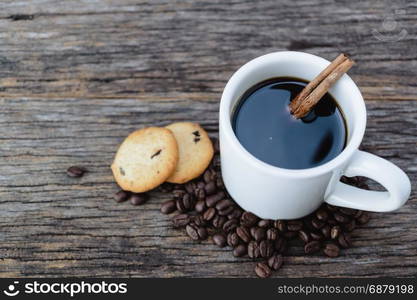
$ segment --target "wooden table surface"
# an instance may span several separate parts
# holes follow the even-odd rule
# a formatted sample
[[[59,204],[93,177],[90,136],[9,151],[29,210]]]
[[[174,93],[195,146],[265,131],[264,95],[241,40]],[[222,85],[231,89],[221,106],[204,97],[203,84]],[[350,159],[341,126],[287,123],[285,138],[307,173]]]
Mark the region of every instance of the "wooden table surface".
[[[358,64],[349,72],[364,94],[368,111],[368,122],[363,148],[400,166],[410,177],[413,187],[411,198],[404,207],[394,213],[376,214],[369,224],[353,233],[355,246],[335,260],[319,256],[305,257],[298,249],[286,258],[286,266],[273,276],[380,276],[417,274],[417,137],[417,3],[412,1],[339,1],[335,0],[231,1],[132,1],[128,0],[98,1],[7,0],[0,3],[0,276],[123,276],[146,277],[253,277],[254,263],[246,259],[235,259],[229,250],[216,248],[209,241],[199,244],[191,241],[182,231],[172,229],[168,217],[159,213],[159,205],[168,197],[155,192],[150,203],[140,207],[114,203],[112,196],[117,189],[109,167],[118,145],[130,131],[149,125],[161,126],[179,120],[198,121],[216,137],[219,100],[227,80],[237,68],[252,58],[277,50],[299,50],[332,59],[341,51],[350,53]],[[89,173],[81,179],[68,178],[64,172],[71,164],[88,167]]]

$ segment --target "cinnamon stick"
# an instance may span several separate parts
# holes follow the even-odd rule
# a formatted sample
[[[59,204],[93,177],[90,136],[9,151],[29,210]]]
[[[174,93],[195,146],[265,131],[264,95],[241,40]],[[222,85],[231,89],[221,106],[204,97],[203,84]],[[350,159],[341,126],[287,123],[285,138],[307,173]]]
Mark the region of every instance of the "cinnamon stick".
[[[349,57],[344,54],[340,54],[334,61],[317,76],[294,98],[289,105],[291,113],[297,118],[301,118],[308,114],[308,113],[320,100],[337,80],[353,66],[354,62]]]

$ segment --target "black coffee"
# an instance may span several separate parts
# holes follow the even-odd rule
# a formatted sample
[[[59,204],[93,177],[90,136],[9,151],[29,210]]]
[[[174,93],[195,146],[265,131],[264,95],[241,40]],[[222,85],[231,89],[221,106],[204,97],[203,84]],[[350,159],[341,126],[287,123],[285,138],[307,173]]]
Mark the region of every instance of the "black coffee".
[[[335,100],[327,93],[307,116],[301,119],[296,119],[290,114],[288,104],[306,85],[305,81],[294,78],[275,78],[260,83],[249,89],[242,97],[238,103],[232,118],[232,126],[239,141],[252,155],[267,163],[278,167],[290,169],[300,169],[311,168],[326,163],[338,155],[344,148],[346,141],[346,130],[344,120]]]

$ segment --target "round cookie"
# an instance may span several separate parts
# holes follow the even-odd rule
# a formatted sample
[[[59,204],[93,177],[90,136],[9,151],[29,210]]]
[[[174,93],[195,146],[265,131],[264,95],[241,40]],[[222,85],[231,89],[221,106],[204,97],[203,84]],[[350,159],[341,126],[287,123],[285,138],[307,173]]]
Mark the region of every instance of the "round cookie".
[[[118,150],[111,168],[114,176],[121,189],[137,193],[145,192],[154,188],[164,182],[174,171],[177,163],[179,155],[177,143],[175,138],[171,131],[165,128],[149,127],[132,132],[123,142]]]
[[[172,131],[177,141],[179,152],[179,160],[175,170],[167,180],[168,182],[180,184],[184,183],[197,177],[203,173],[211,161],[214,153],[212,142],[204,129],[197,124],[189,122],[179,122],[168,125],[166,128]]]

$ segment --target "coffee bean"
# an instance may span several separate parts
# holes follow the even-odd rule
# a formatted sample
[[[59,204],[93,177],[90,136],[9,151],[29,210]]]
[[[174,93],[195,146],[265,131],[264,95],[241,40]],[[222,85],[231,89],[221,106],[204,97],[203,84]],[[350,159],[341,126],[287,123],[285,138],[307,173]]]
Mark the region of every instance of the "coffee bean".
[[[250,227],[254,225],[258,221],[258,217],[255,215],[249,212],[244,212],[241,217],[241,224],[244,226]]]
[[[275,228],[269,228],[266,232],[266,236],[268,240],[276,240],[276,239],[278,236],[278,230]]]
[[[308,243],[304,246],[304,252],[307,254],[311,254],[316,252],[320,250],[320,242],[316,241],[312,241]]]
[[[115,201],[118,203],[124,202],[128,200],[131,194],[130,192],[122,190],[119,190],[114,196]]]
[[[286,238],[287,239],[291,239],[295,238],[298,234],[296,231],[287,231],[283,233],[282,232],[282,236]]]
[[[339,211],[343,214],[349,216],[354,216],[357,212],[357,210],[355,209],[341,207],[340,209],[339,207]]]
[[[189,237],[194,240],[199,240],[199,235],[197,229],[197,227],[193,225],[188,224],[187,226],[186,224],[186,232]]]
[[[302,229],[303,225],[301,221],[296,221],[292,220],[294,221],[288,221],[287,225],[287,229],[290,231],[298,231]]]
[[[176,202],[176,207],[178,211],[182,213],[187,211],[187,209],[186,209],[183,201],[181,200],[183,199],[177,199]]]
[[[335,239],[334,240],[338,238],[341,232],[341,230],[340,226],[336,225],[331,228],[330,235],[331,239]]]
[[[265,258],[269,258],[273,253],[274,247],[271,241],[267,240],[262,240],[259,244],[259,248],[261,257]]]
[[[238,235],[245,243],[249,243],[251,239],[250,233],[246,227],[241,226],[236,229],[237,236]]]
[[[210,169],[208,169],[204,172],[203,177],[203,178],[206,184],[207,184],[211,182],[215,179],[215,173]]]
[[[363,213],[363,211],[359,210],[357,210],[355,214],[352,216],[356,219],[358,219]]]
[[[316,241],[320,241],[324,239],[323,235],[317,232],[310,232],[310,235],[311,239]]]
[[[173,186],[173,192],[176,190],[184,190],[185,192],[185,188],[183,184],[172,184]]]
[[[173,226],[178,228],[179,227],[183,227],[187,225],[190,221],[190,217],[186,214],[180,214],[178,215],[177,215],[172,218]]]
[[[360,217],[357,218],[357,222],[362,225],[363,225],[369,222],[370,218],[370,216],[367,212],[363,212],[360,216]]]
[[[320,219],[315,218],[314,217],[311,221],[312,226],[316,229],[321,229],[321,226],[322,228],[325,224],[324,222],[319,220]]]
[[[174,187],[173,184],[166,182],[164,183],[158,187],[158,189],[160,192],[167,193],[172,192]]]
[[[281,220],[278,220],[274,222],[274,227],[278,229],[280,232],[284,232],[287,231],[287,227],[285,221]]]
[[[160,209],[161,213],[165,214],[169,214],[175,211],[176,209],[176,201],[174,200],[168,200],[162,204]]]
[[[287,241],[285,239],[281,238],[277,238],[274,243],[274,247],[277,252],[279,253],[283,253],[286,249]]]
[[[300,230],[298,233],[299,238],[305,243],[308,243],[310,241],[310,237],[308,233],[306,231]]]
[[[86,168],[78,166],[72,166],[68,168],[66,172],[69,177],[75,178],[79,178],[83,176],[87,171]]]
[[[212,237],[214,243],[218,246],[222,248],[226,245],[226,238],[223,233],[218,233],[214,235],[213,238]]]
[[[346,184],[356,186],[359,182],[359,178],[357,177],[352,177],[342,176],[340,179],[340,181]]]
[[[268,265],[262,262],[261,262],[257,264],[255,268],[255,273],[261,278],[267,278],[271,276],[272,275],[272,271],[271,270],[268,266]]]
[[[217,190],[217,187],[215,182],[213,181],[211,181],[207,183],[204,188],[205,190],[206,195],[210,195],[214,194]]]
[[[339,245],[343,248],[348,248],[352,246],[352,244],[351,239],[349,235],[345,233],[340,233],[338,239],[338,241]]]
[[[323,251],[326,256],[334,258],[339,256],[340,251],[339,247],[335,244],[327,244],[324,249]]]
[[[206,194],[203,188],[198,188],[194,191],[196,192],[194,193],[197,199],[200,200],[204,200],[206,195]]]
[[[319,209],[316,213],[317,220],[318,219],[322,221],[326,221],[328,218],[328,214],[326,210],[324,209]]]
[[[207,197],[206,198],[206,205],[209,207],[214,207],[218,201],[223,200],[225,196],[225,193],[222,191],[221,191]]]
[[[239,244],[240,240],[238,236],[235,232],[232,232],[227,235],[227,244],[231,247],[235,247]]]
[[[356,223],[355,219],[352,219],[350,222],[344,225],[345,230],[349,232],[353,231],[356,227]]]
[[[228,233],[237,228],[238,224],[238,221],[235,219],[229,219],[229,220],[225,222],[223,226],[223,230]]]
[[[330,210],[328,211],[334,212],[338,210],[339,209],[335,206],[328,204],[326,206],[327,210]]]
[[[342,223],[347,223],[351,220],[348,217],[343,215],[344,214],[334,213],[333,216],[337,222]]]
[[[191,195],[189,194],[187,194],[183,196],[182,201],[184,204],[184,208],[185,206],[186,210],[189,210],[193,208],[194,201]]]
[[[212,226],[210,225],[212,224],[207,224],[205,228],[206,228],[209,236],[212,236],[217,233],[224,233],[220,231]]]
[[[219,156],[214,156],[212,160],[212,163],[211,163],[213,167],[218,168],[220,168],[221,164],[221,161]]]
[[[321,228],[321,232],[323,235],[325,239],[329,239],[331,234],[331,228],[330,226],[326,224],[327,225],[325,225]]]
[[[234,204],[231,200],[227,199],[224,199],[222,200],[218,202],[217,202],[216,206],[215,206],[217,210],[222,211],[220,210],[224,210],[230,207],[231,206],[235,205]]]
[[[195,184],[197,185],[196,191],[200,189],[204,189],[206,184],[204,181],[199,181]]]
[[[223,227],[223,226],[227,220],[227,218],[223,216],[215,215],[215,216],[212,220],[212,224],[215,228],[219,229]]]
[[[206,221],[211,221],[214,217],[216,214],[216,209],[212,207],[210,208],[209,208],[205,211],[203,215],[203,219]]]
[[[230,206],[226,208],[218,211],[218,214],[224,216],[226,216],[231,213],[234,209],[234,207],[232,206]]]
[[[258,227],[265,228],[270,226],[271,224],[271,220],[267,220],[263,219],[258,222]]]
[[[203,227],[207,225],[207,223],[204,219],[203,216],[199,215],[197,215],[192,217],[192,222],[196,225],[200,227]]]
[[[247,249],[246,245],[240,244],[241,245],[237,245],[233,250],[233,254],[235,257],[239,257],[243,256],[247,253]]]
[[[199,239],[202,240],[206,240],[208,236],[208,234],[206,228],[202,227],[197,227],[197,231]]]
[[[144,205],[142,204],[146,203],[149,198],[147,194],[145,193],[136,193],[131,195],[130,200],[131,204],[135,206]]]
[[[369,190],[370,189],[368,185],[369,184],[363,183],[365,182],[362,182],[358,183],[357,187],[361,189]]]
[[[312,216],[308,216],[308,217],[303,218],[303,227],[306,231],[311,232],[317,231],[316,230],[316,229],[312,224]]]
[[[252,227],[250,231],[252,236],[255,240],[255,241],[259,242],[264,239],[266,238],[266,232],[264,228],[258,227]]]
[[[327,219],[327,224],[331,226],[334,226],[339,224],[333,217],[329,217],[328,221]]]
[[[186,190],[188,194],[193,194],[195,189],[197,188],[197,186],[195,182],[189,182],[184,185],[185,189]]]
[[[253,259],[258,258],[260,255],[260,251],[258,243],[254,241],[250,241],[248,245],[248,256]]]
[[[235,204],[233,207],[233,211],[228,215],[231,216],[235,219],[239,221],[242,216],[243,212],[243,211],[239,206],[238,208]],[[229,218],[231,218],[230,216]]]
[[[186,193],[186,191],[181,189],[174,189],[172,193],[175,199],[182,199],[182,198]]]
[[[273,254],[268,260],[268,265],[271,269],[276,271],[281,268],[281,267],[283,264],[283,259],[282,255],[278,254]]]
[[[224,184],[222,178],[220,177],[219,176],[216,180],[216,186],[219,188],[224,188]]]
[[[228,219],[237,219],[237,220],[241,217],[242,213],[242,210],[238,208],[234,207],[234,209],[227,215]]]
[[[206,209],[206,205],[204,200],[199,200],[195,205],[195,210],[199,213],[201,213],[205,211]]]
[[[255,232],[258,227],[254,226],[256,227],[250,227],[249,230],[250,233],[253,238],[254,238]]]

